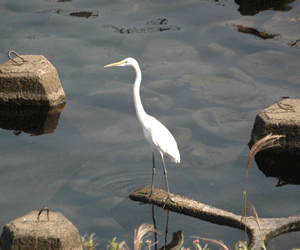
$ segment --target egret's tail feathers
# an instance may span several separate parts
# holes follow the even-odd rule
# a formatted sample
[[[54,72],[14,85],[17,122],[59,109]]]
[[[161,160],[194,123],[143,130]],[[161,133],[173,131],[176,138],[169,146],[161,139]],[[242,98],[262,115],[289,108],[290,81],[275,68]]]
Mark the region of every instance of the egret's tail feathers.
[[[172,159],[171,161],[177,164],[178,163],[180,163],[180,159]]]
[[[174,155],[169,155],[170,158],[172,162],[176,163],[180,163],[180,155],[178,151],[178,154]]]

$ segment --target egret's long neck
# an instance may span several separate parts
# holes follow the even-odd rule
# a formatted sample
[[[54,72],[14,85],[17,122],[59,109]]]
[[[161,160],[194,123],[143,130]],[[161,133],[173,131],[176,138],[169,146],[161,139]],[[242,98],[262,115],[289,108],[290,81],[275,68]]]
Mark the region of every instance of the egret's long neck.
[[[136,77],[133,89],[134,102],[137,115],[142,125],[144,125],[145,118],[148,116],[145,111],[142,105],[140,95],[140,86],[142,78],[141,73],[141,71],[139,66],[137,63],[131,66],[135,67],[134,68],[136,72]]]

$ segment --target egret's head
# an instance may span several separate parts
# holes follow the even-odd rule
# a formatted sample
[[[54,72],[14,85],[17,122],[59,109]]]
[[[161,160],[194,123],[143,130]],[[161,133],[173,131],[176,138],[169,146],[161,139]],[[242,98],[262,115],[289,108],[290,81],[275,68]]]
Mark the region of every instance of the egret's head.
[[[136,60],[132,58],[127,58],[123,60],[115,63],[109,64],[103,67],[107,67],[122,66],[127,66],[131,65],[132,66],[135,62],[136,64]]]

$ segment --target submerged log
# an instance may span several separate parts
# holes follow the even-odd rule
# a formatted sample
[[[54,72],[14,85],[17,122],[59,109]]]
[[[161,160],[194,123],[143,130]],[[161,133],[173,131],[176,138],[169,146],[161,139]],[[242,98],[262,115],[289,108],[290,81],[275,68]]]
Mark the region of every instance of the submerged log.
[[[300,216],[296,216],[284,218],[257,218],[259,223],[251,218],[243,218],[242,216],[220,209],[208,205],[182,196],[173,194],[170,194],[171,199],[175,202],[168,201],[165,205],[165,209],[178,213],[194,217],[202,220],[221,225],[233,227],[244,231],[246,227],[250,240],[250,244],[254,243],[256,245],[251,249],[256,250],[263,249],[260,243],[262,241],[266,244],[268,240],[284,233],[300,230]],[[146,186],[133,192],[129,197],[132,200],[147,203],[152,203],[158,206],[163,207],[167,196],[167,192],[163,190],[155,188],[150,201],[148,194],[152,187]]]

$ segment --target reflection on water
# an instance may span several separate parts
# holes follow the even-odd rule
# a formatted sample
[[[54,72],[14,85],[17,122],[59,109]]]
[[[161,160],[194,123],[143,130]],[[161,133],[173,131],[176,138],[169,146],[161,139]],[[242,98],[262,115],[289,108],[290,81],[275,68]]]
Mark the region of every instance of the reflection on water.
[[[65,106],[65,103],[54,107],[40,106],[42,107],[36,106],[33,107],[29,106],[22,106],[18,107],[10,106],[0,106],[0,128],[7,130],[15,130],[14,135],[19,135],[23,132],[36,136],[46,134],[54,133],[57,127],[59,118]]]
[[[46,38],[52,36],[50,35],[33,35],[25,37],[30,40],[35,39]]]
[[[166,227],[165,225],[164,240],[165,238],[164,246],[163,246],[158,250],[177,250],[181,248],[184,243],[184,236],[182,231],[180,230],[176,232],[173,232],[173,234],[172,239],[170,243],[167,242],[169,229],[168,230],[169,224],[169,210],[167,210]],[[157,232],[157,228],[155,216],[155,212],[154,208],[155,206],[156,205],[152,204],[152,217],[154,229],[156,230],[154,233],[155,250],[157,250],[158,243]]]
[[[180,30],[180,27],[172,25],[166,25],[168,24],[168,20],[164,18],[160,18],[155,20],[149,21],[148,20],[147,25],[158,26],[156,27],[135,28],[130,29],[126,28],[121,28],[111,25],[103,25],[103,28],[112,29],[117,33],[121,34],[125,34],[144,33],[162,32],[167,31],[173,31]]]
[[[159,19],[148,21],[147,24],[152,25],[167,25],[169,21],[167,19],[163,18],[159,18]]]
[[[289,184],[300,185],[300,178],[299,174],[300,162],[300,157],[299,152],[295,151],[295,152],[290,151],[288,152],[277,152],[275,150],[268,149],[260,152],[254,157],[258,167],[265,175],[267,177],[272,177],[278,179],[277,187]]]
[[[98,17],[99,12],[97,11],[86,11],[70,10],[54,9],[50,9],[48,10],[35,12],[38,14],[47,14],[54,13],[65,16],[70,16],[87,18],[94,17],[92,18]]]
[[[238,10],[243,15],[251,15],[249,16],[255,15],[262,11],[269,10],[283,11],[288,11],[292,9],[292,7],[288,5],[296,0],[235,0],[236,3],[240,6]]]
[[[271,34],[261,31],[259,31],[256,29],[248,27],[244,27],[243,25],[237,25],[233,24],[233,26],[237,27],[239,32],[244,33],[251,34],[255,36],[259,37],[265,40],[270,39],[272,39],[276,37],[280,36],[280,34]]]
[[[291,47],[296,46],[294,47],[299,47],[299,45],[300,39],[299,39],[295,41],[293,41],[287,44],[290,45]]]
[[[171,242],[167,244],[160,248],[160,250],[176,250],[181,249],[184,243],[184,236],[182,231],[180,230],[176,232],[173,232],[173,234]]]
[[[85,17],[83,18],[97,17],[98,15],[98,11],[94,12],[89,12],[77,11],[73,11],[69,13],[69,15],[77,17]]]
[[[72,0],[44,0],[47,2],[72,2]]]

